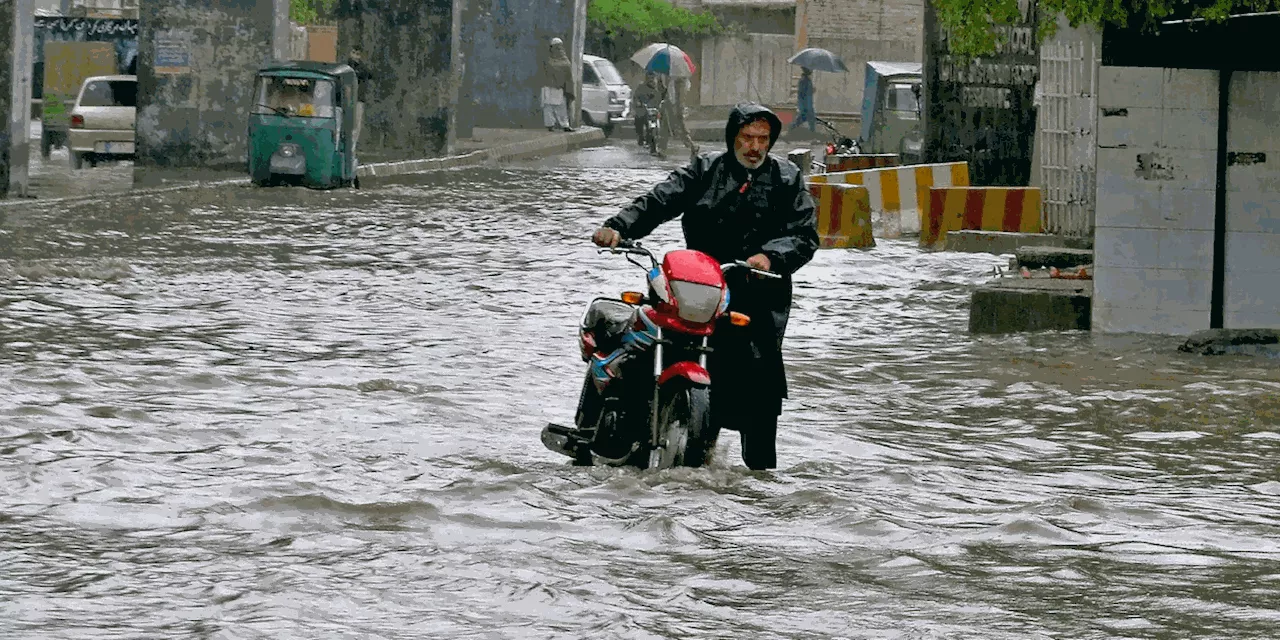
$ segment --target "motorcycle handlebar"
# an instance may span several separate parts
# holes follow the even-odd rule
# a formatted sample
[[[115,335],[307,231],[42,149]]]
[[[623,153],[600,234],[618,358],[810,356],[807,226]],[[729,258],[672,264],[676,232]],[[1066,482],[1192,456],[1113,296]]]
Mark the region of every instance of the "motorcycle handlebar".
[[[780,274],[768,271],[764,271],[753,267],[745,261],[740,260],[732,263],[726,263],[721,265],[722,273],[726,273],[733,268],[745,268],[757,276],[777,279],[782,277]]]
[[[649,257],[656,267],[657,261],[653,254],[638,241],[624,239],[619,241],[616,247],[605,247],[597,250],[601,253],[607,252],[617,254],[641,255]],[[726,273],[734,268],[744,268],[757,276],[776,279],[782,278],[782,274],[756,269],[744,260],[738,260],[730,263],[724,263],[720,265],[722,273]]]

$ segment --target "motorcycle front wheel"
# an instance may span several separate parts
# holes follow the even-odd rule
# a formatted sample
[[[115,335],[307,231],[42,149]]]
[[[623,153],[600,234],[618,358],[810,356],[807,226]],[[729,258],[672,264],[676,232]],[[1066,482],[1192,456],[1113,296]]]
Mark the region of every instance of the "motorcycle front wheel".
[[[710,397],[708,389],[681,385],[660,394],[659,419],[659,447],[652,449],[649,456],[649,468],[665,469],[679,466],[700,467],[707,463],[715,447],[719,431],[713,427],[710,418]]]

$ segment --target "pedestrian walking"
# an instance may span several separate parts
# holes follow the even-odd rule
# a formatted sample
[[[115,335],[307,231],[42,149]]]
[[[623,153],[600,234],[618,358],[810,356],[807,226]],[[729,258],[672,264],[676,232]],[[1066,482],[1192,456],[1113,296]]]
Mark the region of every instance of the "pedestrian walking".
[[[683,102],[684,94],[688,89],[690,84],[688,79],[680,80],[672,76],[667,76],[667,86],[666,99],[663,103],[663,119],[672,137],[679,137],[690,153],[690,161],[695,161],[700,148],[693,142],[685,124]]]
[[[802,74],[797,86],[797,115],[790,128],[792,131],[807,120],[810,132],[816,131],[816,113],[814,107],[814,88],[812,80],[812,68],[802,68]]]

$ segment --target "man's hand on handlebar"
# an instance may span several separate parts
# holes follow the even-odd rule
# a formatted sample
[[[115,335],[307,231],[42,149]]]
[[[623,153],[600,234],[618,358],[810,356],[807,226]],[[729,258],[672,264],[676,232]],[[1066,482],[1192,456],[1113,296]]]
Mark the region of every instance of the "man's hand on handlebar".
[[[771,262],[767,256],[762,253],[751,256],[745,262],[752,268],[767,272],[771,270]]]
[[[596,245],[601,247],[616,248],[622,240],[620,233],[614,229],[606,227],[600,227],[593,235],[592,240]]]

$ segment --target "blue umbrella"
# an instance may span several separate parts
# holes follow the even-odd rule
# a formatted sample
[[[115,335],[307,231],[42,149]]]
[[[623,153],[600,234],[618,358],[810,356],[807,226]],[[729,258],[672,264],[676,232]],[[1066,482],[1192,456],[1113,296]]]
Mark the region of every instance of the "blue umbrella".
[[[791,57],[787,62],[806,68],[818,71],[831,72],[845,72],[849,71],[842,60],[835,54],[822,48],[806,48]]]

